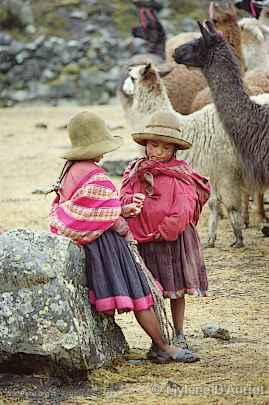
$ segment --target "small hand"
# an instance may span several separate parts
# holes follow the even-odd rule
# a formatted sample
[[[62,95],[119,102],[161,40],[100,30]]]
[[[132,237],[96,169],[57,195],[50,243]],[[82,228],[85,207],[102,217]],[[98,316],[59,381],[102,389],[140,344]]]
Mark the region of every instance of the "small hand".
[[[135,193],[133,196],[133,202],[137,204],[137,206],[142,208],[144,203],[145,197],[145,195],[141,193]]]
[[[160,233],[155,233],[157,234],[151,233],[147,234],[148,237],[152,237],[153,235],[154,239],[155,240],[161,240],[162,238]]]
[[[133,203],[126,205],[122,207],[122,216],[126,218],[131,217],[133,217],[137,215],[141,212],[141,207],[138,207],[136,203]]]

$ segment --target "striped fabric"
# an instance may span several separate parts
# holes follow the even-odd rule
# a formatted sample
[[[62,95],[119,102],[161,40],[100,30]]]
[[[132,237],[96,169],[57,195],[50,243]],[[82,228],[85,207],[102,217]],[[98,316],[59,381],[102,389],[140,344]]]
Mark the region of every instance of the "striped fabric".
[[[97,239],[100,235],[119,221],[119,217],[121,212],[121,205],[115,187],[107,176],[102,168],[90,162],[85,167],[85,162],[76,162],[71,168],[64,178],[63,185],[58,195],[53,202],[49,216],[50,230],[54,233],[68,237],[80,244],[85,244]],[[70,182],[74,186],[70,191]],[[85,173],[82,175],[81,165]]]

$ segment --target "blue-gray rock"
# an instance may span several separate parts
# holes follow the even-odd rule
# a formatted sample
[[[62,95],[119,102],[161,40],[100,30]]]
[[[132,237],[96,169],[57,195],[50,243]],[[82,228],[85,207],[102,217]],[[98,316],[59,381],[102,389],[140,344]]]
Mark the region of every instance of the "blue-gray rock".
[[[110,363],[113,358],[127,349],[127,344],[121,331],[112,318],[94,314],[88,302],[85,274],[85,263],[83,250],[66,238],[51,235],[47,232],[36,232],[24,229],[8,231],[0,236],[0,372],[13,372],[17,373],[38,372],[48,372],[53,375],[64,376],[81,376],[86,375],[87,371]]]

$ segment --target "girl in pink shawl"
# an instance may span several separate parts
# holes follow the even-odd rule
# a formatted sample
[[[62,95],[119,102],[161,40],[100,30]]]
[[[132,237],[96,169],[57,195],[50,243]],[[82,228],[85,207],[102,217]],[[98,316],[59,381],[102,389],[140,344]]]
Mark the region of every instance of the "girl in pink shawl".
[[[86,273],[88,282],[89,302],[94,306],[96,311],[109,315],[113,315],[115,311],[124,312],[133,310],[139,324],[151,338],[158,349],[155,361],[160,362],[178,361],[183,362],[193,362],[199,360],[198,356],[188,350],[183,350],[168,344],[162,336],[159,324],[153,310],[153,298],[148,284],[145,275],[138,266],[128,246],[128,241],[133,241],[132,235],[124,217],[133,217],[141,211],[138,203],[134,202],[122,206],[115,187],[103,169],[97,164],[104,154],[118,148],[122,142],[112,137],[103,120],[89,112],[83,112],[76,115],[70,122],[68,127],[72,148],[63,157],[67,162],[55,187],[57,195],[53,202],[49,216],[50,229],[53,233],[71,238],[74,242],[84,247],[86,258]]]
[[[189,149],[192,145],[182,138],[178,120],[174,113],[166,112],[157,112],[152,117],[144,132],[132,134],[134,140],[139,144],[145,146],[146,157],[132,162],[124,173],[120,196],[123,204],[137,202],[142,209],[140,214],[127,221],[134,237],[138,242],[139,251],[146,265],[164,289],[164,297],[170,298],[171,310],[175,333],[175,338],[173,343],[183,348],[189,348],[183,330],[186,293],[201,296],[206,296],[208,287],[207,276],[196,226],[203,206],[209,197],[210,193],[210,185],[207,179],[196,172],[183,160],[177,160],[175,154],[177,149]],[[148,358],[155,355],[154,345],[152,345]]]

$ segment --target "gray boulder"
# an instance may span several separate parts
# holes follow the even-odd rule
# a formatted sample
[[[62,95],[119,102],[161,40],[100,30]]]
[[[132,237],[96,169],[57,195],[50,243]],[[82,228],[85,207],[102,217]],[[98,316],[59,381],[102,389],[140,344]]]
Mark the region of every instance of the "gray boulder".
[[[94,368],[109,364],[116,355],[124,353],[128,347],[120,328],[116,325],[112,317],[105,317],[92,312],[91,307],[88,302],[85,273],[85,260],[83,250],[66,238],[52,235],[44,231],[39,232],[23,229],[16,229],[0,235],[0,372],[28,373],[37,372],[43,372],[59,376],[86,376],[87,372]]]

